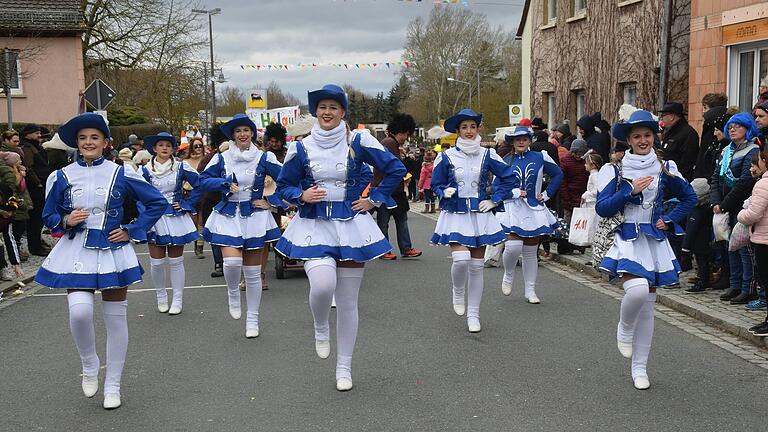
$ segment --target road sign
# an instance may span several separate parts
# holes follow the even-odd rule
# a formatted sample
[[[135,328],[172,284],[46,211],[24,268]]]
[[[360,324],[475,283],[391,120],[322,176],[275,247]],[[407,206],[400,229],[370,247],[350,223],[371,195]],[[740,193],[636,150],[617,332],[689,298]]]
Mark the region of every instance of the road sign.
[[[109,86],[99,79],[95,79],[85,90],[84,95],[85,100],[97,110],[104,110],[115,98],[115,92]]]
[[[523,118],[523,106],[519,104],[513,104],[509,106],[509,122],[510,126],[518,124]]]

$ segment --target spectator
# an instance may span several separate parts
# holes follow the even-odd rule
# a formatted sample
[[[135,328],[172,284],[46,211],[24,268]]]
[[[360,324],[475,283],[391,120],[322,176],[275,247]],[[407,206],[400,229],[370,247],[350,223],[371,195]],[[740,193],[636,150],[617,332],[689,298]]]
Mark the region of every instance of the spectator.
[[[564,219],[570,223],[573,209],[580,206],[581,202],[582,194],[586,191],[589,174],[585,167],[584,161],[582,158],[587,151],[587,143],[581,139],[573,140],[570,151],[563,160],[560,161],[560,167],[563,173],[563,180],[559,189],[559,193],[564,214]]]
[[[546,151],[549,156],[554,160],[555,164],[559,164],[559,154],[556,146],[549,141],[549,135],[546,130],[546,126],[540,118],[537,117],[532,120],[533,137],[533,141],[530,147],[530,151]],[[550,197],[550,201],[552,201],[552,197]],[[546,185],[542,187],[546,188]]]
[[[602,135],[595,129],[596,125],[602,121],[602,116],[600,112],[597,112],[582,116],[577,122],[578,131],[582,139],[586,141],[588,149],[589,149],[598,154],[605,160],[609,158],[610,144],[609,142],[607,146]]]
[[[765,148],[768,143],[768,101],[758,106],[752,111],[755,117],[755,121],[760,130],[760,141],[761,148]]]
[[[7,186],[18,200],[18,205],[12,216],[12,230],[16,245],[21,245],[21,239],[26,230],[27,223],[29,219],[29,212],[32,207],[32,201],[27,191],[26,184],[26,170],[18,153],[12,152],[0,152],[0,182]],[[26,261],[29,256],[29,252],[19,248],[19,254],[21,261]],[[7,251],[11,254],[11,248]]]
[[[143,150],[140,150],[134,154],[133,161],[139,168],[145,165],[150,161],[152,156],[151,155],[147,150],[141,149]]]
[[[751,173],[757,180],[750,197],[744,202],[743,209],[737,216],[738,221],[748,226],[751,226],[750,233],[754,237],[754,225],[760,220],[755,217],[762,217],[765,212],[760,210],[765,208],[765,200],[768,196],[766,196],[764,187],[766,182],[761,182],[762,176],[766,173],[765,158],[765,154],[761,152],[753,156],[751,163]],[[746,310],[755,311],[765,309],[767,305],[766,300],[766,289],[768,286],[761,283],[759,287],[758,298],[749,302],[745,307]],[[754,243],[751,251],[753,270],[759,271],[758,266],[763,263],[756,261],[756,257],[754,254]],[[760,240],[759,232],[757,237],[751,240]],[[761,279],[758,274],[757,279]]]
[[[418,189],[417,184],[421,169],[421,165],[417,165],[416,154],[412,151],[408,151],[403,161],[406,170],[410,177],[406,184],[407,190],[407,197],[411,202],[416,202],[418,197]]]
[[[266,145],[266,150],[274,153],[279,162],[283,163],[286,152],[286,141],[287,133],[286,128],[279,124],[275,123],[270,123],[265,130],[264,138]]]
[[[51,171],[54,171],[66,167],[70,162],[70,153],[71,147],[67,146],[59,137],[58,133],[53,136],[51,140],[45,142],[42,146],[46,151]]]
[[[136,163],[132,159],[132,152],[130,148],[122,148],[118,153],[118,160],[115,162],[122,165],[127,169],[131,169],[134,171],[138,171],[138,167]]]
[[[0,151],[12,151],[18,153],[23,160],[24,152],[19,148],[20,143],[20,139],[18,131],[13,130],[8,130],[3,133],[3,137],[2,144],[0,144]]]
[[[134,156],[140,151],[144,149],[143,143],[143,139],[139,138],[136,134],[132,134],[128,136],[128,141],[124,147],[130,148]]]
[[[758,99],[756,103],[753,108],[753,114],[755,109],[767,102],[768,102],[768,76],[760,80],[759,86],[759,90]]]
[[[45,200],[45,186],[50,170],[46,151],[42,147],[40,142],[41,128],[35,124],[27,124],[19,133],[21,138],[20,147],[24,153],[23,162],[26,168],[26,185],[32,201],[32,206],[26,232],[29,253],[38,256],[47,256],[51,248],[43,242],[41,237],[42,227],[42,212]]]
[[[751,227],[751,233],[750,241],[753,249],[759,283],[763,287],[768,287],[768,166],[768,152],[757,153],[755,162],[763,173],[752,192],[751,204],[746,208],[740,211],[737,217],[739,222]],[[768,315],[761,323],[750,328],[749,331],[758,336],[768,336]]]
[[[589,178],[588,178],[586,191],[581,195],[582,201],[581,206],[588,208],[595,208],[598,191],[598,173],[603,164],[603,160],[598,154],[590,152],[584,156],[585,168],[589,173]]]
[[[749,113],[742,112],[736,114],[728,120],[725,129],[728,133],[730,142],[723,150],[717,161],[717,167],[711,179],[710,201],[714,214],[728,213],[731,230],[735,226],[737,213],[746,198],[750,195],[754,181],[750,172],[752,157],[760,151],[755,141],[759,134],[759,130],[752,117]],[[745,304],[754,299],[750,294],[750,287],[752,276],[752,265],[748,250],[745,247],[737,251],[727,253],[730,288],[719,298],[724,301],[729,301],[733,304]]]
[[[682,104],[677,102],[668,102],[659,112],[665,129],[663,134],[664,138],[661,146],[663,159],[674,161],[683,177],[690,182],[694,176],[694,170],[699,148],[699,136],[695,129],[689,125],[685,117],[684,109]]]
[[[702,112],[705,113],[709,110],[715,107],[727,107],[727,103],[728,99],[726,95],[722,93],[707,93],[702,99]]]
[[[577,138],[572,135],[569,124],[567,123],[561,123],[554,128],[553,133],[554,136],[562,147],[563,147],[567,150],[570,150],[571,143]]]
[[[424,156],[424,161],[422,164],[420,175],[418,182],[418,189],[424,196],[424,209],[421,213],[435,213],[435,200],[433,192],[431,188],[431,183],[433,168],[433,162],[436,154],[431,150],[427,150]]]
[[[21,266],[21,260],[17,244],[12,238],[11,229],[14,214],[20,203],[19,199],[13,195],[11,188],[4,184],[0,184],[0,230],[8,255],[9,260],[12,266],[16,278],[20,278],[25,275]],[[7,281],[13,280],[15,276],[10,273],[4,252],[2,254],[2,247],[0,247],[0,279]]]
[[[696,281],[693,286],[683,292],[690,294],[703,293],[710,285],[710,266],[712,251],[710,244],[712,236],[712,222],[713,214],[709,203],[710,187],[706,178],[696,178],[690,183],[697,197],[697,204],[688,216],[686,224],[686,233],[682,245],[682,251],[686,253],[692,253],[695,259],[697,268]]]
[[[708,181],[711,179],[715,166],[716,161],[722,150],[729,142],[725,137],[723,129],[727,121],[730,117],[727,113],[727,108],[723,106],[716,106],[711,108],[703,114],[704,121],[702,131],[701,140],[694,172],[694,178],[704,178]]]
[[[623,141],[617,141],[611,153],[610,158],[610,163],[617,164],[621,162],[625,154],[625,152],[629,150],[629,146],[627,142]]]
[[[392,192],[392,197],[395,201],[397,208],[389,209],[382,205],[377,210],[377,223],[385,238],[388,240],[389,222],[391,216],[395,221],[398,246],[402,257],[416,257],[421,256],[422,252],[412,247],[407,221],[409,205],[405,190],[405,186],[403,182]],[[396,114],[387,126],[387,135],[380,143],[399,159],[400,157],[400,148],[403,144],[414,132],[416,126],[414,118],[407,114]],[[382,172],[374,170],[374,175],[371,186],[376,188],[383,178]],[[387,260],[395,260],[397,256],[389,251],[380,258]]]

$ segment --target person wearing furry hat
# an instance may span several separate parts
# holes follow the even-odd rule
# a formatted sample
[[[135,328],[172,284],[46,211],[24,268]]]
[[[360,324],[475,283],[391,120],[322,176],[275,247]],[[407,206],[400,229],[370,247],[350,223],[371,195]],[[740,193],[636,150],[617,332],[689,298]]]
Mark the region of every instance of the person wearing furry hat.
[[[743,203],[751,194],[755,181],[750,172],[751,162],[754,155],[759,153],[760,149],[756,142],[759,138],[760,132],[751,114],[746,112],[740,112],[730,118],[724,128],[724,132],[728,134],[729,143],[722,151],[717,160],[716,168],[711,180],[710,203],[715,214],[728,213],[730,228],[734,227],[737,221],[736,216]],[[728,262],[730,273],[730,288],[719,298],[724,301],[729,301],[733,304],[745,304],[754,299],[750,292],[753,270],[751,258],[746,246],[737,251],[728,252]]]
[[[582,139],[586,141],[589,149],[598,154],[605,160],[608,158],[610,146],[606,147],[600,132],[596,130],[597,125],[602,121],[602,116],[600,112],[596,112],[591,114],[586,114],[577,120],[577,128]]]
[[[264,136],[265,150],[273,153],[281,163],[284,160],[286,152],[286,146],[285,148],[287,133],[286,128],[279,124],[275,123],[270,123],[266,128]]]
[[[276,195],[298,208],[298,213],[290,222],[274,248],[287,258],[306,260],[304,268],[309,282],[309,303],[313,318],[315,350],[318,357],[326,359],[331,353],[329,320],[332,302],[335,296],[337,351],[335,373],[337,391],[348,391],[352,389],[352,358],[356,343],[358,330],[358,297],[364,274],[365,263],[375,259],[391,250],[390,244],[384,237],[370,213],[376,207],[394,207],[393,192],[407,172],[403,164],[370,134],[352,132],[344,119],[349,108],[346,92],[339,85],[329,84],[317,90],[308,92],[309,113],[317,119],[308,138],[290,143],[277,184]],[[362,195],[371,178],[371,166],[382,173],[383,177],[378,186],[370,188],[367,199]]]

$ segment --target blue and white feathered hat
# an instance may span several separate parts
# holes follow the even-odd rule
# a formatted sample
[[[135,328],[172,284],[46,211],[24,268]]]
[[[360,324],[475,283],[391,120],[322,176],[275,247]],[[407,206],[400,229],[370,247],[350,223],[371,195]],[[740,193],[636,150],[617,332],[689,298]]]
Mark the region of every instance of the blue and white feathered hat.
[[[639,127],[646,127],[651,129],[655,133],[659,133],[660,131],[658,122],[650,112],[643,110],[637,110],[631,114],[627,121],[614,124],[612,128],[612,134],[615,139],[619,141],[627,141],[627,134],[632,128]]]

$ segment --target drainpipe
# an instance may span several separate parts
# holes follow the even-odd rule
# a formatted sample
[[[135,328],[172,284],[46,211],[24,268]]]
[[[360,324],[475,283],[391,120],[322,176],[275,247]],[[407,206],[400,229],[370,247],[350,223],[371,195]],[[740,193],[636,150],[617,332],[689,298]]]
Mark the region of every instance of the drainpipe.
[[[664,9],[662,23],[660,49],[661,47],[660,56],[659,90],[657,103],[659,110],[666,101],[666,95],[668,76],[669,50],[671,28],[672,0],[664,0]]]

